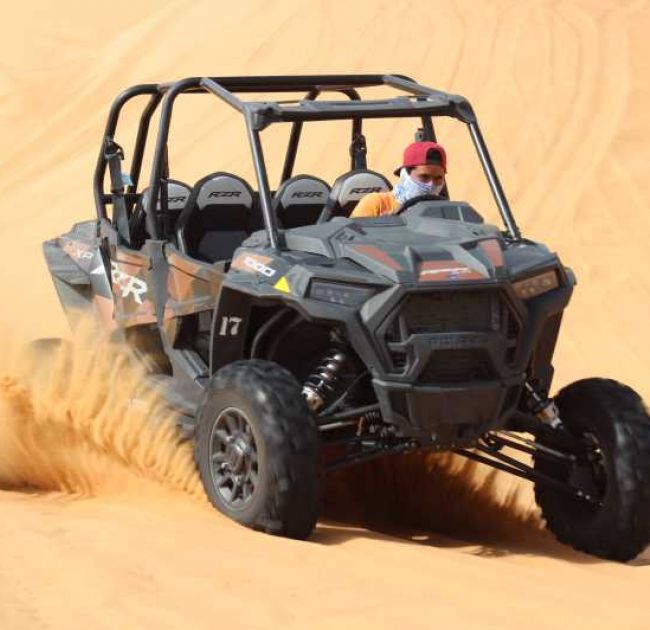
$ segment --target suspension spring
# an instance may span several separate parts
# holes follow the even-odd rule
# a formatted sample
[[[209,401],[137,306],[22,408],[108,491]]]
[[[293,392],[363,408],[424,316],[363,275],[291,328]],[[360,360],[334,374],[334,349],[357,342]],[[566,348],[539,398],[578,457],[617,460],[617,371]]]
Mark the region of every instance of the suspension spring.
[[[559,415],[559,411],[556,405],[552,399],[536,391],[530,383],[526,382],[525,387],[529,397],[531,411],[536,415],[541,422],[554,428],[558,428],[562,424]]]
[[[345,368],[350,362],[347,352],[341,348],[331,348],[304,383],[302,392],[312,412],[316,412],[337,395],[341,388],[341,383]]]

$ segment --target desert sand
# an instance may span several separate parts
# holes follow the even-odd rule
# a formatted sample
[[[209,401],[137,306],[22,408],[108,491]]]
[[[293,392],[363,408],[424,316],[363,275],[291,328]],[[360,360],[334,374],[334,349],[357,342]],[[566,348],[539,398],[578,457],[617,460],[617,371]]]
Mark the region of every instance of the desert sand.
[[[253,628],[406,627],[646,628],[649,624],[650,551],[626,566],[600,561],[564,548],[541,531],[529,489],[456,461],[414,458],[393,469],[377,464],[330,481],[323,520],[308,543],[257,535],[226,520],[207,505],[192,465],[190,444],[180,444],[158,405],[139,390],[136,376],[100,348],[76,354],[72,371],[59,362],[37,383],[26,381],[19,348],[33,337],[70,335],[41,255],[40,242],[93,215],[92,173],[109,104],[118,91],[132,84],[193,76],[346,72],[396,72],[468,97],[474,106],[523,234],[549,244],[577,274],[579,282],[556,354],[556,388],[584,376],[601,375],[627,382],[650,401],[650,288],[648,238],[650,230],[650,4],[644,0],[391,2],[190,2],[121,1],[106,4],[44,1],[15,3],[5,10],[0,67],[0,292],[0,628]],[[217,169],[235,171],[253,181],[250,159],[236,115],[213,99],[205,97],[178,109],[171,159],[172,175],[189,182]],[[441,124],[439,138],[450,149],[450,189],[490,216],[492,204],[464,132]],[[299,170],[332,179],[346,170],[347,148],[338,129],[313,131],[299,159]],[[368,125],[369,166],[389,175],[414,129],[401,125]],[[270,130],[265,146],[272,175],[276,179],[287,130]],[[123,128],[127,152],[136,119],[127,117]]]

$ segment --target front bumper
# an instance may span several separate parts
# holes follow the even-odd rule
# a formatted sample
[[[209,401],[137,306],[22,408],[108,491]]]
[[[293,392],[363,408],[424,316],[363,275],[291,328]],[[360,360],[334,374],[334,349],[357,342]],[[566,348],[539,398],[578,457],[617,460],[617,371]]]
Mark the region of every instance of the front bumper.
[[[421,444],[442,450],[472,445],[485,432],[503,427],[516,408],[526,376],[522,374],[505,380],[462,383],[451,385],[416,385],[373,379],[373,386],[385,420],[394,426],[399,437],[413,438]]]
[[[424,445],[442,450],[470,446],[487,431],[504,427],[518,406],[526,378],[537,379],[542,387],[549,385],[552,374],[551,360],[561,314],[571,295],[572,286],[561,287],[539,297],[524,302],[515,295],[508,283],[496,283],[490,286],[466,287],[460,291],[405,291],[384,311],[385,315],[370,328],[383,368],[374,372],[373,385],[384,420],[394,426],[398,436],[414,439]]]

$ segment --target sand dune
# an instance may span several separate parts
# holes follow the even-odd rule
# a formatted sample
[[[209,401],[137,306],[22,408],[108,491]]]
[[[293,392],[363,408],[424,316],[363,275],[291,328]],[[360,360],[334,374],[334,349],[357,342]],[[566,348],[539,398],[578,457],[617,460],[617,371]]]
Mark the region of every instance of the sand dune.
[[[433,86],[466,95],[475,107],[515,213],[526,236],[549,243],[580,279],[556,355],[557,387],[586,375],[612,376],[630,384],[650,401],[650,334],[644,326],[650,313],[648,166],[650,162],[650,5],[644,0],[391,2],[189,2],[117,1],[105,6],[70,1],[17,4],[6,12],[0,66],[0,237],[0,354],[0,484],[0,628],[207,627],[431,627],[450,622],[468,627],[647,627],[648,553],[630,567],[604,563],[565,549],[539,531],[528,493],[479,469],[444,459],[414,458],[396,466],[373,464],[330,480],[325,517],[309,544],[258,536],[227,521],[207,506],[192,468],[188,445],[180,445],[153,401],[129,407],[127,398],[138,400],[137,380],[130,380],[128,397],[95,386],[107,364],[76,356],[77,372],[62,381],[60,365],[40,385],[27,382],[12,354],[29,338],[69,334],[39,250],[41,241],[92,215],[91,177],[109,103],[127,85],[200,74],[216,75],[344,72],[401,72]],[[171,156],[172,174],[190,182],[220,167],[253,180],[250,160],[235,114],[206,98],[179,108]],[[491,201],[464,133],[443,124],[438,137],[449,147],[451,189],[490,215]],[[343,131],[334,125],[308,133],[298,169],[333,179],[347,168]],[[369,166],[389,174],[414,129],[401,124],[368,124]],[[271,129],[265,147],[275,182],[286,133]],[[125,119],[125,137],[134,130],[135,118]],[[28,483],[33,492],[15,491]]]

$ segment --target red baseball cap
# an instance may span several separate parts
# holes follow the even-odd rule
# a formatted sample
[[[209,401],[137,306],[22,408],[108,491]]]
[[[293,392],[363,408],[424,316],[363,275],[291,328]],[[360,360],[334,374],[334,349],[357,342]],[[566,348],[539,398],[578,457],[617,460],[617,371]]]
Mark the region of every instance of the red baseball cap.
[[[442,166],[446,174],[447,171],[447,159],[445,149],[438,143],[431,141],[414,142],[407,146],[404,152],[403,160],[403,164],[393,172],[397,177],[402,168],[413,167],[430,164]]]

